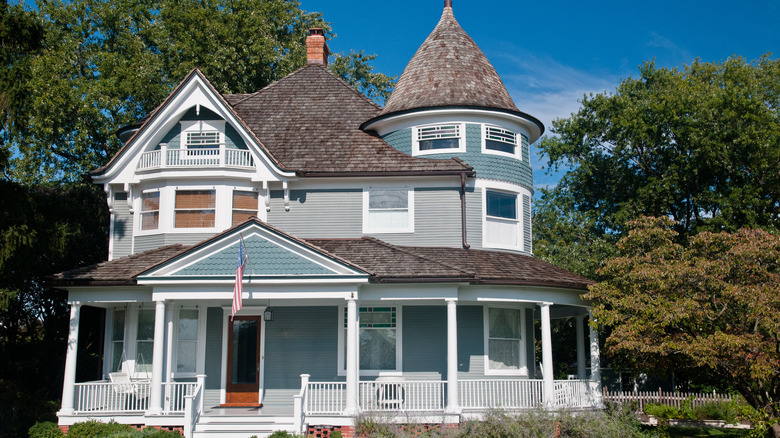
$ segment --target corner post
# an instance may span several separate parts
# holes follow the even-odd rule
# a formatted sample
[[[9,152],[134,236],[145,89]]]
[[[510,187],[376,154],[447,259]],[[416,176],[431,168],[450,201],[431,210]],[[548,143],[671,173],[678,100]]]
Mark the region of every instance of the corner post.
[[[457,340],[457,303],[455,299],[447,299],[447,394],[447,402],[446,413],[456,414],[460,412],[458,388],[458,363]]]
[[[594,322],[591,309],[589,312],[589,319],[590,325],[589,330],[591,361],[591,374],[590,378],[594,396],[594,402],[597,407],[603,407],[603,402],[601,390],[600,350],[599,350],[598,331],[593,324]]]
[[[156,301],[155,314],[154,340],[153,343],[153,360],[150,401],[149,402],[148,413],[152,415],[160,415],[162,412],[162,389],[163,359],[165,339],[165,310],[166,306],[164,301]]]
[[[58,413],[62,415],[72,415],[74,412],[74,403],[77,360],[78,338],[81,302],[72,302],[71,307],[68,340],[66,354],[65,370],[63,386],[61,410]]]
[[[547,406],[552,406],[554,399],[554,381],[552,357],[551,332],[551,326],[550,307],[553,303],[540,303],[541,313],[541,324],[542,346],[542,359],[543,387],[544,401]]]
[[[359,346],[358,341],[358,321],[359,317],[356,300],[353,293],[352,297],[348,299],[347,312],[347,347],[346,368],[346,390],[347,394],[346,405],[346,415],[356,415],[358,411],[359,378],[358,361],[358,350]]]

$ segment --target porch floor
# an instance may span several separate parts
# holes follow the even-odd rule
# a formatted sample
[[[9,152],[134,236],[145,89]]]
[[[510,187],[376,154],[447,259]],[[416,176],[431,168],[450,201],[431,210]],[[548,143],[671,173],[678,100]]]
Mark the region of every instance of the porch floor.
[[[276,406],[264,406],[260,408],[252,407],[224,407],[220,406],[208,407],[204,407],[204,412],[200,415],[203,417],[231,417],[284,416],[292,417],[294,413],[293,405],[287,406],[274,405]]]

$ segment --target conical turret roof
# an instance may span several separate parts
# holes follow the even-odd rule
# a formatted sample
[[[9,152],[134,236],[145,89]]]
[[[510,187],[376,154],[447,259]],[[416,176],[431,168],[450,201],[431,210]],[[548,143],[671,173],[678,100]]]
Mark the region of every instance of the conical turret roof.
[[[397,84],[393,93],[379,116],[410,110],[437,107],[482,107],[518,111],[503,83],[488,59],[455,19],[452,7],[447,5],[444,9],[440,21],[420,47],[406,67]]]

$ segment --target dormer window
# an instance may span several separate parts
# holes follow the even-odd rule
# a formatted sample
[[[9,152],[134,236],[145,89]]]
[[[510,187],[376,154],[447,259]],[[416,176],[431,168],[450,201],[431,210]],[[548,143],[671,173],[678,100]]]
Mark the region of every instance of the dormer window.
[[[509,155],[517,159],[521,159],[519,138],[518,134],[512,131],[495,126],[489,125],[483,125],[483,151],[487,153],[494,153],[500,155]]]
[[[452,152],[464,152],[465,150],[463,138],[465,130],[463,124],[456,123],[450,124],[440,124],[417,127],[414,131],[415,139],[413,147],[413,155],[417,155]]]

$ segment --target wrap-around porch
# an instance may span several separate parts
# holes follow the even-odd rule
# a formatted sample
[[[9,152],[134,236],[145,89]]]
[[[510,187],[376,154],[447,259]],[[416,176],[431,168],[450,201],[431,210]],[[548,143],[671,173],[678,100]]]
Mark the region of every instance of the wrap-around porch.
[[[458,354],[459,343],[463,349],[464,334],[458,335],[458,323],[468,326],[468,321],[458,314],[458,299],[449,299],[438,305],[446,324],[445,367],[439,378],[431,378],[431,374],[413,372],[402,364],[396,372],[364,373],[360,362],[361,328],[365,326],[357,299],[347,298],[345,304],[329,312],[332,320],[344,315],[342,345],[337,352],[342,358],[344,372],[325,379],[321,373],[314,378],[305,372],[299,375],[297,388],[280,388],[267,380],[274,376],[261,361],[257,377],[266,380],[259,390],[256,400],[263,406],[253,411],[257,417],[267,416],[276,418],[276,427],[300,433],[307,424],[348,425],[359,413],[374,412],[403,415],[406,420],[411,417],[458,422],[461,417],[478,415],[487,409],[572,408],[600,407],[598,343],[595,331],[590,330],[590,353],[585,348],[587,308],[542,302],[522,311],[534,314],[541,327],[541,357],[536,357],[526,349],[525,371],[515,375],[481,371],[477,374],[464,373],[463,355]],[[175,426],[182,428],[186,436],[194,436],[209,418],[224,417],[232,412],[220,407],[225,401],[226,358],[222,357],[221,375],[211,379],[221,384],[219,400],[207,396],[206,373],[179,382],[170,372],[165,361],[171,346],[177,344],[174,331],[167,329],[174,321],[172,308],[181,305],[158,300],[155,304],[153,355],[148,374],[126,373],[133,378],[120,382],[110,380],[75,383],[76,349],[81,303],[71,302],[71,326],[62,409],[60,413],[61,422],[70,423],[89,418],[103,418],[135,424]],[[565,380],[555,380],[553,375],[551,319],[553,314],[575,318],[577,329],[577,370]],[[302,308],[276,306],[277,320],[261,322],[263,337],[258,344],[267,361],[275,359],[271,338],[274,332],[273,324],[295,324],[284,320],[286,313],[303,315]],[[422,311],[431,307],[397,306],[406,310],[408,320],[417,320]],[[223,337],[232,323],[224,309],[221,314]],[[406,321],[406,339],[419,336],[411,322]],[[248,311],[261,316],[266,306],[250,306]],[[524,333],[522,348],[526,348],[532,335]],[[474,303],[463,302],[461,306],[475,312]],[[590,373],[587,367],[586,355],[590,358]],[[487,315],[490,307],[486,302],[484,309]],[[296,369],[307,370],[304,363]],[[413,348],[407,341],[406,350]]]

